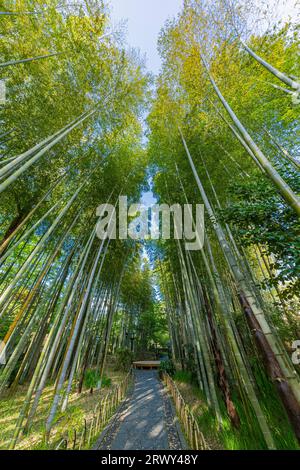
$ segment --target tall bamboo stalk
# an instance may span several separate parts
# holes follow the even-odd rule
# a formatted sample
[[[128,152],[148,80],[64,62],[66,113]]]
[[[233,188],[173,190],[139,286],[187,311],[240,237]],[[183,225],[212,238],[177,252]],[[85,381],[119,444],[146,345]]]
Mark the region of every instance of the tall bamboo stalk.
[[[201,58],[210,81],[222,104],[232,119],[237,128],[241,134],[241,135],[255,156],[259,163],[284,199],[288,205],[294,209],[296,213],[300,216],[300,201],[297,195],[292,190],[275,169],[270,162],[257,145],[241,122],[231,108],[223,96],[218,87],[209,70],[209,67],[203,55],[200,53]]]
[[[294,90],[299,91],[300,89],[300,83],[299,83],[294,80],[293,80],[285,74],[277,69],[259,56],[240,38],[239,40],[247,52],[258,62],[262,65],[271,73],[277,78],[287,85],[294,89]]]
[[[58,53],[52,53],[38,56],[24,59],[15,60],[9,61],[2,63],[0,63],[0,68],[21,64],[44,59],[49,58],[63,54],[67,53],[65,52],[60,52]]]
[[[277,374],[280,369],[280,373],[275,382],[275,386],[284,382],[285,387],[277,386],[278,390],[291,421],[297,436],[300,439],[297,426],[295,428],[295,422],[291,415],[290,408],[294,408],[294,415],[299,417],[299,426],[300,424],[300,408],[298,396],[300,392],[299,383],[296,373],[293,369],[291,364],[286,364],[286,359],[285,355],[281,350],[264,314],[257,304],[255,296],[251,287],[248,283],[244,274],[239,267],[234,254],[226,239],[225,233],[219,223],[218,223],[211,205],[204,190],[185,140],[181,131],[180,132],[183,144],[202,198],[207,211],[232,275],[238,288],[240,301],[246,315],[248,318],[250,310],[253,318],[257,323],[266,342],[269,346],[269,350],[264,352],[270,368]],[[267,440],[266,441],[269,445],[273,446],[273,442],[269,440],[270,436],[263,431]],[[269,354],[272,350],[272,355]]]

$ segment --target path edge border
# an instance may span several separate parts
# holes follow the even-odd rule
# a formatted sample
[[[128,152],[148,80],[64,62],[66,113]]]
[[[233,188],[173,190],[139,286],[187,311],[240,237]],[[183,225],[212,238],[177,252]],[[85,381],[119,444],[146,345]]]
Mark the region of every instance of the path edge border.
[[[131,395],[132,389],[134,385],[134,383],[133,382],[133,386],[130,387],[131,389],[123,401],[118,407],[108,423],[101,433],[97,440],[90,450],[93,451],[102,450],[104,449],[99,448],[99,446],[103,441],[113,425],[118,418],[129,399]],[[134,381],[135,383],[135,378]]]
[[[172,413],[174,417],[174,422],[181,446],[183,451],[188,450],[190,450],[187,439],[186,439],[181,427],[180,420],[179,420],[173,400],[164,384],[162,380],[160,378],[160,380],[163,390],[165,397],[169,402],[170,404]]]

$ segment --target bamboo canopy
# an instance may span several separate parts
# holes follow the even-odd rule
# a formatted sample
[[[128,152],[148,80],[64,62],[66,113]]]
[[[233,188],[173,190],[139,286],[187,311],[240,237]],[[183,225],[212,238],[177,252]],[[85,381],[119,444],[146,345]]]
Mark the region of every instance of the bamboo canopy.
[[[158,39],[163,68],[154,83],[140,55],[124,49],[123,31],[112,31],[107,3],[101,0],[85,0],[74,6],[63,0],[18,0],[11,9],[6,1],[1,12],[0,80],[6,81],[6,100],[0,111],[0,340],[4,343],[6,360],[0,366],[0,396],[13,398],[20,390],[24,392],[9,444],[12,450],[30,433],[42,408],[45,390],[50,383],[53,391],[43,426],[43,441],[49,444],[59,415],[68,412],[74,389],[81,395],[88,376],[96,376],[98,389],[104,383],[109,363],[126,358],[136,367],[163,368],[165,363],[159,356],[159,350],[168,351],[170,374],[187,377],[199,394],[199,406],[206,406],[207,420],[215,433],[226,437],[228,428],[245,448],[277,449],[300,445],[300,391],[299,368],[292,360],[293,343],[299,338],[299,264],[297,259],[299,226],[299,130],[300,107],[294,98],[299,91],[300,70],[296,60],[299,43],[293,23],[260,33],[247,30],[250,19],[247,1],[236,9],[226,0],[213,0],[209,9],[203,0],[186,0],[178,17],[164,26]],[[151,186],[158,204],[181,207],[191,221],[180,239],[173,215],[169,238],[149,240],[126,236],[130,232],[116,216],[121,208],[120,197],[126,195],[128,204],[136,204]],[[203,246],[195,251],[187,249],[191,230],[196,238],[200,222],[193,217],[193,206],[204,205]],[[99,239],[99,206],[106,204],[106,237]],[[137,219],[129,211],[128,225]],[[114,231],[122,236],[109,237]],[[142,357],[150,352],[155,358]]]

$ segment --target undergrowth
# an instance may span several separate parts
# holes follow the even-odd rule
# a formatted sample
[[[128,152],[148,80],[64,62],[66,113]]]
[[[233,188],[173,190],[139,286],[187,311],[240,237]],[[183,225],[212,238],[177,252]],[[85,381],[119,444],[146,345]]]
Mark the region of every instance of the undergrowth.
[[[214,413],[205,400],[204,395],[196,384],[192,374],[186,371],[177,371],[174,376],[174,379],[185,400],[189,405],[198,421],[200,429],[212,449],[239,450],[266,450],[267,447],[254,413],[245,411],[250,408],[242,403],[248,398],[235,395],[232,398],[240,417],[241,423],[239,429],[235,429],[232,425],[230,420],[221,393],[219,396],[219,402],[221,411],[222,425],[219,424]],[[284,409],[273,385],[266,376],[263,371],[258,365],[254,365],[253,371],[257,382],[258,387],[257,391],[261,406],[266,415],[269,427],[272,433],[277,450],[300,450],[300,449]]]

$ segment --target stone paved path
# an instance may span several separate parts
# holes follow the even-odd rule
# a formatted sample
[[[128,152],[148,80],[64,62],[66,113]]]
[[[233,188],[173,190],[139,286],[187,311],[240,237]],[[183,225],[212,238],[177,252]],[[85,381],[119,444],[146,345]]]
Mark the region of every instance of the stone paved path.
[[[156,371],[135,371],[135,386],[131,396],[130,396],[105,437],[103,442],[99,442],[96,448],[100,449],[119,450],[166,450],[173,449],[180,450],[183,448],[182,443],[182,439],[175,423],[175,417],[173,414],[170,400],[166,395],[160,382]]]

